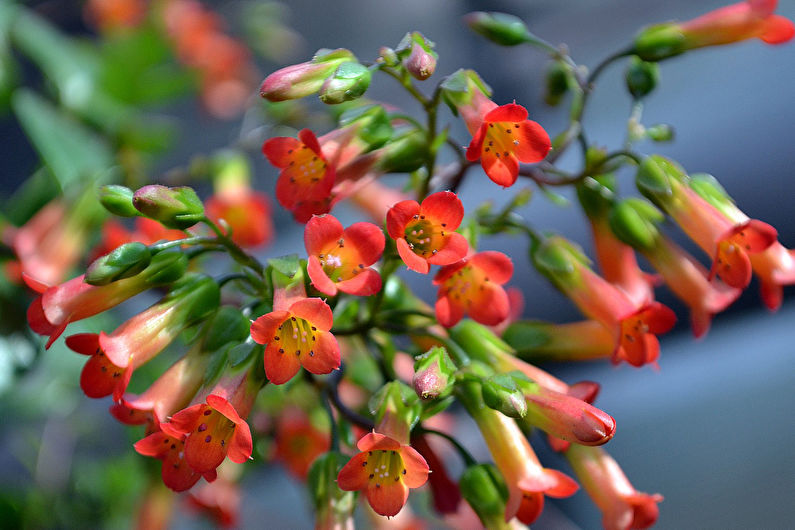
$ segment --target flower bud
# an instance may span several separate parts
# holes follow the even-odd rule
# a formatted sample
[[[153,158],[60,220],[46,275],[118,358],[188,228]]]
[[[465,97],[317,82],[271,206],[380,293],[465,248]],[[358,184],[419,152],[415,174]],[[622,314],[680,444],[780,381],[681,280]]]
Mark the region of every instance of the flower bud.
[[[145,278],[146,283],[151,286],[170,284],[178,280],[187,272],[188,262],[186,255],[180,252],[159,252],[152,257],[149,266],[141,272],[141,276]]]
[[[644,134],[654,142],[667,142],[673,140],[674,136],[674,130],[669,124],[657,124],[647,127]]]
[[[348,61],[339,65],[334,74],[326,79],[321,88],[319,96],[322,102],[329,104],[337,104],[356,99],[360,97],[365,93],[369,86],[371,78],[371,71],[366,67],[357,62]]]
[[[435,399],[449,392],[451,380],[456,369],[445,349],[441,347],[435,347],[415,359],[414,369],[415,373],[412,382],[415,391],[420,398],[426,400]]]
[[[357,59],[348,49],[339,49],[333,50],[321,49],[315,55],[311,61],[285,67],[269,75],[263,82],[260,89],[260,96],[271,101],[282,101],[301,98],[317,92],[323,86],[325,79],[335,71],[340,64]]]
[[[242,342],[250,335],[250,327],[251,321],[239,310],[232,306],[222,306],[213,317],[204,340],[204,349],[207,351],[214,351],[231,342]]]
[[[658,209],[648,202],[641,199],[631,198],[617,203],[611,211],[609,219],[610,227],[616,236],[623,242],[637,249],[650,249],[655,246],[657,240],[660,235],[657,225],[664,220],[664,215]]]
[[[395,50],[389,47],[384,46],[379,49],[379,57],[382,62],[387,66],[394,67],[399,63],[399,58]]]
[[[553,106],[558,105],[569,90],[569,73],[568,66],[561,61],[555,61],[550,64],[547,70],[545,77],[545,85],[544,100],[548,105]]]
[[[679,25],[674,23],[665,23],[655,25],[642,29],[635,38],[633,53],[644,61],[657,61],[678,55],[687,50],[686,42],[686,38]]]
[[[134,217],[140,214],[133,205],[133,194],[132,190],[124,186],[116,185],[104,185],[98,189],[99,199],[104,208],[114,215],[125,217]]]
[[[576,190],[578,199],[588,217],[597,219],[602,218],[607,214],[614,200],[614,193],[612,188],[614,183],[612,178],[602,178],[587,177],[577,184]]]
[[[120,246],[108,254],[97,259],[88,268],[85,275],[85,282],[94,285],[105,285],[117,280],[137,275],[147,267],[151,260],[151,255],[147,246],[138,242],[132,242]]]
[[[487,406],[500,412],[509,417],[518,418],[524,417],[527,412],[527,403],[523,394],[512,377],[506,374],[498,374],[483,380],[481,389],[484,402]]]
[[[508,497],[508,489],[502,476],[495,466],[488,464],[478,464],[467,468],[460,477],[459,486],[462,497],[467,501],[476,513],[486,528],[510,528],[505,521],[505,508]]]
[[[435,71],[438,54],[433,51],[434,43],[426,38],[419,32],[414,31],[406,34],[396,49],[396,53],[402,60],[403,65],[407,72],[415,78],[419,80],[424,80],[430,77]]]
[[[534,40],[534,38],[523,21],[515,16],[498,12],[474,12],[467,14],[464,18],[465,22],[472,30],[495,43],[504,46],[514,46]]]
[[[633,97],[637,100],[641,99],[654,90],[659,80],[659,67],[656,63],[644,61],[635,56],[631,58],[625,74],[625,80],[628,90]]]
[[[137,210],[146,216],[156,220],[168,228],[181,229],[187,229],[201,220],[204,216],[204,206],[192,188],[188,187],[168,187],[160,185],[147,185],[136,191],[133,197],[133,204]]]

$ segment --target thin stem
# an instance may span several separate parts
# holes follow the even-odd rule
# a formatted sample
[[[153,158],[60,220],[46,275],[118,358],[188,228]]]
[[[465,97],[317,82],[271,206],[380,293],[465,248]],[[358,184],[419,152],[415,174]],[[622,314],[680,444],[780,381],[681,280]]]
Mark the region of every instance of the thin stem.
[[[213,238],[202,236],[195,236],[177,240],[167,241],[149,246],[150,253],[155,253],[175,247],[180,247],[184,245],[192,245],[214,243],[217,241]]]
[[[209,226],[216,235],[217,241],[227,248],[232,258],[240,264],[254,270],[260,277],[264,277],[264,267],[259,261],[244,251],[235,243],[211,220],[205,217],[201,220]]]
[[[437,111],[441,96],[441,85],[438,85],[435,90],[431,99],[423,103],[427,114],[427,144],[430,148],[426,162],[426,175],[417,196],[417,200],[421,201],[428,195],[431,179],[433,178],[438,147],[435,147],[437,131]]]
[[[323,390],[324,399],[322,401],[329,418],[330,425],[331,451],[339,451],[339,433],[337,423],[332,410],[331,401],[331,392],[328,387]]]
[[[430,429],[420,426],[419,426],[414,430],[421,434],[432,434],[443,438],[453,445],[464,461],[467,467],[469,467],[477,464],[477,460],[473,457],[469,451],[460,444],[455,438],[448,434],[434,429]]]
[[[249,278],[248,276],[242,273],[232,273],[222,277],[217,280],[219,287],[222,287],[226,284],[232,281],[241,279],[248,280]]]
[[[593,84],[606,67],[617,60],[633,54],[633,48],[628,48],[615,53],[602,60],[593,70],[588,76],[586,81],[589,91],[591,90]]]
[[[338,411],[343,416],[351,422],[358,425],[368,431],[374,430],[374,424],[370,419],[363,416],[350,409],[342,403],[338,393],[338,386],[344,374],[344,363],[338,371],[334,372],[329,378],[326,389],[331,402]]]

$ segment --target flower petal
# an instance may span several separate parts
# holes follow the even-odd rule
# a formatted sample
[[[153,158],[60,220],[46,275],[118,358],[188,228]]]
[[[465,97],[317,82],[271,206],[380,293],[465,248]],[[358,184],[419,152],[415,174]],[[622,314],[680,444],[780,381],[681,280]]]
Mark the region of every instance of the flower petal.
[[[195,471],[199,473],[207,472],[217,468],[224,460],[227,454],[227,448],[218,441],[213,439],[211,435],[204,435],[204,433],[193,433],[188,436],[185,442],[184,457],[187,464]]]
[[[752,275],[752,268],[750,260],[745,251],[729,240],[719,242],[716,257],[713,262],[712,268],[710,272],[710,279],[716,274],[729,286],[741,289],[747,287],[750,282]]]
[[[414,216],[419,214],[420,206],[416,201],[410,200],[406,200],[397,203],[388,210],[386,217],[387,233],[395,240],[405,237],[405,233],[406,225],[411,221]]]
[[[482,123],[475,134],[466,151],[466,159],[471,162],[476,161],[481,158],[482,152],[482,147],[485,140],[488,123]]]
[[[301,365],[298,357],[291,353],[279,353],[278,345],[273,342],[269,344],[264,353],[264,367],[267,378],[274,384],[283,384],[290,380],[298,371]]]
[[[105,397],[113,393],[119,380],[124,374],[124,369],[112,364],[105,355],[93,355],[86,363],[81,373],[80,382],[80,386],[87,397],[94,398],[100,398]]]
[[[27,311],[27,318],[28,324],[34,332],[40,335],[51,335],[58,328],[47,320],[42,304],[42,297],[40,296],[33,300]]]
[[[236,426],[231,442],[229,445],[227,457],[233,462],[240,464],[244,463],[251,457],[253,450],[253,442],[249,426],[246,421],[241,420]]]
[[[509,281],[513,274],[513,265],[511,259],[503,253],[496,251],[486,251],[475,254],[469,258],[469,264],[482,270],[491,282],[501,285]]]
[[[317,341],[313,347],[309,352],[301,352],[300,360],[305,369],[314,374],[327,374],[340,367],[341,359],[339,346],[335,337],[329,332],[325,331],[316,334]]]
[[[333,315],[329,306],[321,298],[303,298],[293,303],[290,308],[290,312],[297,318],[301,318],[312,324],[322,331],[326,331],[330,330],[333,324]]]
[[[342,281],[336,284],[336,288],[346,293],[357,296],[370,296],[379,292],[382,286],[382,280],[380,274],[373,269],[368,268],[363,270],[351,279]]]
[[[267,158],[271,164],[278,168],[286,168],[290,161],[291,155],[290,151],[299,148],[301,144],[300,140],[290,137],[278,137],[271,138],[264,142],[262,149],[263,153]]]
[[[425,484],[428,478],[430,472],[428,464],[424,458],[415,449],[410,446],[403,446],[400,452],[406,472],[403,476],[403,482],[410,488],[418,488]]]
[[[445,233],[444,246],[437,251],[438,252],[427,259],[428,263],[435,265],[448,265],[457,262],[465,257],[469,249],[468,242],[464,236],[456,232]]]
[[[485,114],[484,119],[485,122],[521,122],[527,119],[528,113],[524,107],[515,103],[511,103],[497,107]]]
[[[350,459],[340,471],[337,477],[337,484],[339,488],[345,491],[357,491],[367,487],[369,480],[367,472],[365,470],[365,463],[368,456],[366,452],[360,452]]]
[[[237,424],[244,423],[232,404],[226,399],[218,395],[212,394],[207,396],[206,401],[207,405],[208,405],[231,421]]]
[[[526,120],[519,124],[519,128],[514,129],[515,142],[513,152],[519,161],[525,163],[535,163],[545,159],[551,148],[551,142],[547,133],[539,123],[530,120]]]
[[[385,478],[383,483],[373,481],[369,483],[365,493],[368,501],[373,510],[380,515],[391,517],[397,515],[405,504],[407,500],[409,492],[409,488],[400,480],[395,481],[388,478]]]
[[[308,259],[307,268],[307,272],[313,286],[319,291],[329,296],[336,296],[338,288],[336,284],[328,276],[323,269],[317,256],[311,254]]]
[[[499,157],[492,151],[484,154],[481,158],[481,164],[488,177],[497,184],[504,187],[510,187],[515,183],[518,177],[519,166],[516,157],[509,153],[507,157]]]
[[[285,310],[274,311],[261,316],[254,321],[251,326],[250,331],[253,340],[260,344],[267,344],[272,341],[280,325],[290,316],[290,312]]]
[[[396,245],[399,255],[409,269],[422,274],[427,274],[430,268],[427,259],[421,257],[414,253],[405,238],[401,237],[396,240]]]
[[[435,303],[435,311],[438,322],[443,326],[448,328],[453,326],[459,322],[463,317],[464,313],[464,307],[461,305],[456,303],[448,296],[440,296]]]
[[[69,336],[65,340],[67,347],[80,354],[87,355],[95,355],[100,353],[98,334],[92,333],[82,333]]]
[[[508,317],[510,310],[510,302],[507,294],[503,288],[490,282],[476,292],[468,309],[469,315],[475,321],[485,325],[491,326],[496,325],[502,322]]]
[[[298,138],[302,143],[308,147],[313,151],[318,154],[322,156],[323,154],[317,138],[313,132],[309,129],[305,128],[298,132]]]
[[[758,37],[764,42],[768,44],[780,44],[790,41],[795,35],[795,26],[791,20],[779,15],[773,15],[764,20],[763,33]]]
[[[328,247],[336,243],[339,239],[343,237],[344,231],[342,224],[332,215],[324,215],[320,216],[313,216],[307,223],[304,232],[304,241],[306,250],[308,255],[318,255],[324,253]]]
[[[448,191],[443,191],[434,193],[425,198],[420,207],[420,212],[430,220],[441,225],[446,230],[454,231],[458,228],[464,216],[464,211],[463,204],[455,193]]]
[[[193,405],[174,414],[169,420],[169,422],[162,425],[164,432],[170,433],[180,433],[184,435],[192,432],[198,423],[203,412],[207,409],[207,405],[201,403]]]
[[[400,450],[401,444],[392,438],[377,432],[371,432],[364,435],[357,443],[357,447],[361,452],[380,450]]]
[[[383,231],[379,227],[372,223],[366,222],[360,222],[350,225],[344,232],[345,243],[353,245],[356,250],[363,265],[368,266],[373,264],[380,258],[383,253],[385,245],[385,239]]]

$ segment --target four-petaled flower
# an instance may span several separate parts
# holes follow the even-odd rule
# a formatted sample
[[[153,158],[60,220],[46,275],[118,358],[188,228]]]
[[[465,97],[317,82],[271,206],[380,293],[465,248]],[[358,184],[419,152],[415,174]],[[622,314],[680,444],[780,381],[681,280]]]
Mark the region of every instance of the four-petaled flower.
[[[275,167],[282,169],[276,185],[276,199],[286,209],[294,212],[301,208],[303,204],[322,201],[327,198],[335,182],[335,168],[325,157],[317,138],[311,130],[303,129],[298,134],[298,139],[290,137],[277,137],[267,140],[263,145],[263,153]]]
[[[162,431],[176,439],[186,435],[184,450],[185,461],[197,473],[207,473],[216,469],[227,456],[235,463],[243,463],[249,459],[253,450],[252,438],[248,424],[241,417],[233,405],[223,397],[215,394],[211,394],[206,397],[206,403],[199,403],[182,410],[172,416],[169,423],[160,424]]]
[[[321,298],[304,298],[296,301],[286,310],[276,310],[258,318],[251,326],[251,335],[253,340],[261,344],[267,344],[264,354],[264,364],[267,377],[273,384],[282,384],[290,380],[302,366],[310,372],[316,374],[325,374],[339,368],[341,360],[339,346],[336,339],[330,332],[333,322],[332,310]]]
[[[363,490],[370,505],[376,513],[389,517],[396,515],[406,503],[410,489],[424,485],[428,478],[429,468],[424,458],[409,445],[401,445],[398,441],[377,432],[370,432],[360,439],[357,444],[360,453],[354,456],[339,472],[337,482],[340,489],[347,491]]]
[[[515,103],[495,107],[483,116],[483,120],[466,151],[466,159],[472,162],[480,159],[483,168],[491,180],[504,187],[512,186],[518,178],[519,162],[534,163],[543,160],[547,155],[551,147],[550,139],[546,131],[536,122],[527,119],[528,113],[524,107]]]
[[[369,267],[380,258],[385,246],[385,239],[382,230],[372,223],[363,222],[355,223],[344,230],[339,221],[331,215],[313,216],[307,223],[304,234],[305,246],[309,257],[307,267],[307,271],[313,285],[321,292],[330,296],[335,296],[338,290],[350,294],[361,296],[367,296],[377,293],[381,288],[381,278],[378,272]]]
[[[513,273],[513,265],[509,257],[500,252],[484,251],[441,268],[432,282],[439,287],[435,309],[438,322],[446,327],[453,327],[467,312],[473,320],[485,325],[495,325],[508,318],[510,307],[509,298],[502,286],[510,279]]]
[[[427,274],[431,265],[447,265],[462,259],[468,251],[467,239],[455,231],[461,223],[464,213],[463,205],[454,192],[444,191],[432,194],[423,200],[422,204],[409,200],[398,202],[387,213],[387,232],[396,242],[399,255],[410,269],[423,274]]]

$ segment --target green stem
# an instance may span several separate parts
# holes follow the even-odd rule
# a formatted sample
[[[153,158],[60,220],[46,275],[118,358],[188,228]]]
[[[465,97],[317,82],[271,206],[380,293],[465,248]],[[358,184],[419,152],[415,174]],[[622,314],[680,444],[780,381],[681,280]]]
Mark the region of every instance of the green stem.
[[[259,276],[264,278],[264,273],[265,269],[261,263],[253,257],[244,251],[225,234],[213,221],[205,217],[201,220],[209,226],[216,235],[217,241],[223,245],[229,252],[233,259],[243,266],[253,269]]]
[[[204,236],[195,236],[182,239],[162,242],[154,244],[148,247],[152,254],[176,247],[187,245],[209,244],[216,243],[216,239]]]
[[[464,461],[467,467],[469,467],[477,464],[477,460],[473,457],[469,451],[460,444],[455,438],[448,434],[434,429],[430,429],[420,426],[415,429],[419,434],[432,434],[443,438],[453,445]]]

